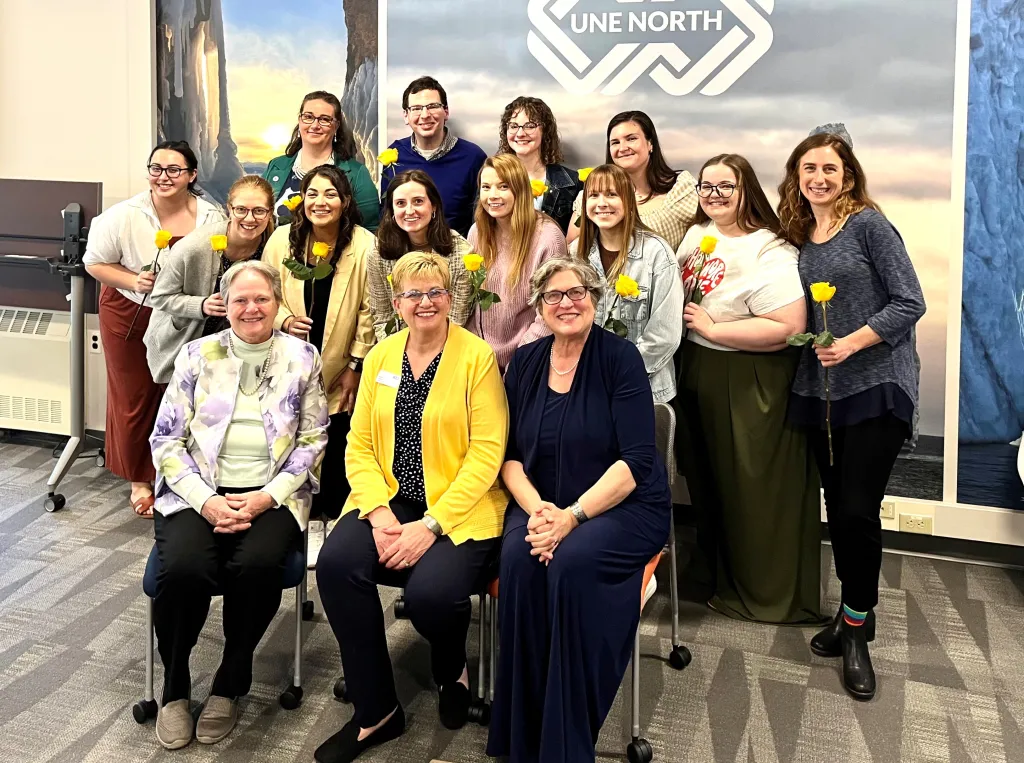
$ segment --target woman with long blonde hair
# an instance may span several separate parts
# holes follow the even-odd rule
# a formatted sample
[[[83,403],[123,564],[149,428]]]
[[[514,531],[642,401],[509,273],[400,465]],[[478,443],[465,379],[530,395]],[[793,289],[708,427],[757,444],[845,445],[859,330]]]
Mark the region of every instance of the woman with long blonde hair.
[[[535,209],[529,176],[520,161],[514,155],[499,155],[485,160],[479,176],[479,194],[474,224],[467,237],[474,251],[482,256],[487,270],[486,288],[499,296],[500,300],[484,312],[477,307],[475,320],[472,316],[466,325],[491,345],[497,357],[500,369],[504,371],[517,347],[548,333],[544,325],[528,302],[530,277],[540,264],[550,258],[567,256],[565,238],[557,224],[551,218]]]

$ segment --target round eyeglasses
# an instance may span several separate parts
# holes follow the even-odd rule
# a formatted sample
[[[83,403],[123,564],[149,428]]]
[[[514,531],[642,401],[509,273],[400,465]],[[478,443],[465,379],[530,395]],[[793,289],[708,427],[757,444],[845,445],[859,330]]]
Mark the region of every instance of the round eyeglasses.
[[[588,295],[588,289],[583,286],[577,286],[564,291],[557,290],[553,290],[542,293],[541,297],[544,303],[548,305],[557,305],[562,301],[563,297],[567,297],[574,303],[582,301]]]
[[[696,189],[699,196],[703,198],[709,198],[717,191],[718,195],[723,198],[728,198],[732,196],[736,188],[734,183],[725,182],[717,184],[705,183],[701,183],[697,184]]]

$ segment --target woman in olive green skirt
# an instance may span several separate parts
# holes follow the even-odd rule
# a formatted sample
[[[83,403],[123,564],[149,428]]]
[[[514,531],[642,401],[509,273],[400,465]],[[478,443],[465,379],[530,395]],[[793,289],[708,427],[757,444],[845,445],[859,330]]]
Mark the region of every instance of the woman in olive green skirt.
[[[688,294],[701,296],[688,304],[683,317],[688,331],[679,354],[680,366],[675,405],[678,416],[677,453],[698,519],[698,556],[704,556],[714,594],[708,604],[717,611],[735,618],[778,624],[808,625],[820,623],[820,505],[818,477],[804,431],[786,425],[786,408],[800,352],[786,346],[786,336],[804,331],[807,304],[797,272],[797,251],[779,236],[779,223],[747,161],[733,154],[712,158],[702,170],[698,187],[701,205],[696,224],[688,231],[678,253]]]

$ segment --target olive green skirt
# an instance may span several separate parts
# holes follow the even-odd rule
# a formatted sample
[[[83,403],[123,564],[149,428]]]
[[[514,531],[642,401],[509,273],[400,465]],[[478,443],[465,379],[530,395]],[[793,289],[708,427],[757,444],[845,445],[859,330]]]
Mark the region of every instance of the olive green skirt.
[[[799,356],[797,348],[771,353],[717,351],[685,340],[679,354],[678,392],[674,405],[678,415],[677,456],[698,518],[697,561],[703,559],[714,594],[708,605],[728,616],[751,621],[795,625],[820,623],[820,515],[819,478],[803,431],[786,423],[787,404]]]

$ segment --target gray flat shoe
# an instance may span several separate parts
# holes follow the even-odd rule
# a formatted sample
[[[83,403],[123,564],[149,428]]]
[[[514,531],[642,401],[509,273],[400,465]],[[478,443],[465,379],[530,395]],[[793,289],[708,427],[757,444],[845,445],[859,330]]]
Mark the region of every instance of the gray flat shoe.
[[[165,749],[172,750],[183,748],[189,744],[193,735],[193,721],[190,709],[190,703],[188,698],[171,702],[159,709],[157,717],[155,732],[157,740]]]
[[[237,722],[238,712],[238,705],[237,700],[211,695],[207,700],[202,709],[196,727],[196,740],[203,744],[214,744],[220,741],[230,734]]]

